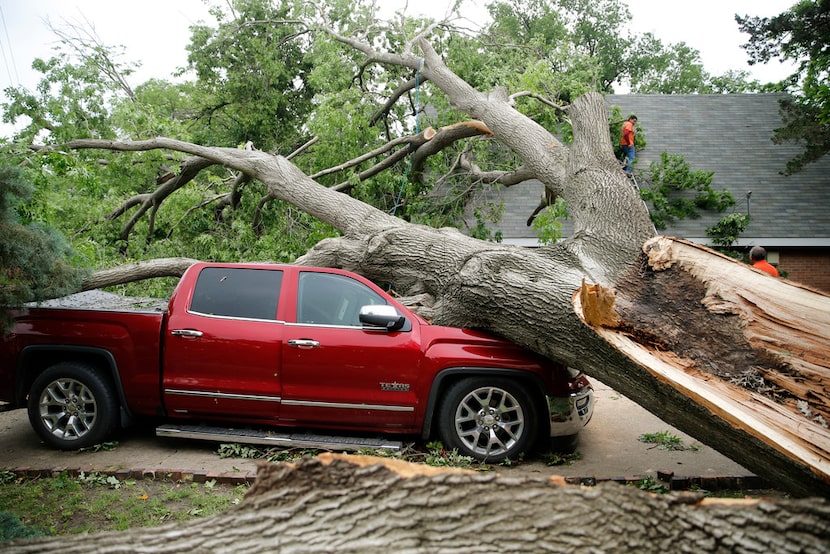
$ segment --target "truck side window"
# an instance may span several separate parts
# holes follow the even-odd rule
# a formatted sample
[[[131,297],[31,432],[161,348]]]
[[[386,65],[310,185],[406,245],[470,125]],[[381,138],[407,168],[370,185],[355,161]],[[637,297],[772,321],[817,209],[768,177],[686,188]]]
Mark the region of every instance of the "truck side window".
[[[304,323],[361,327],[359,316],[360,308],[365,305],[387,304],[385,299],[362,283],[343,275],[312,272],[301,272],[299,277],[297,311],[297,323]]]
[[[204,314],[249,319],[276,320],[278,303],[283,272],[275,270],[241,268],[207,267],[201,270],[198,277],[191,302],[190,311]]]

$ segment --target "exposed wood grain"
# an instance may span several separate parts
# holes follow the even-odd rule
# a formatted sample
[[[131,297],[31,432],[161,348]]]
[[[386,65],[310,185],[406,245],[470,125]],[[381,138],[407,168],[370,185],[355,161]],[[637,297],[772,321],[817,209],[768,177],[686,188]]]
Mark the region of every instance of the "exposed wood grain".
[[[700,367],[699,363],[661,348],[659,341],[642,340],[622,330],[593,326],[597,333],[653,375],[714,415],[762,443],[769,449],[808,467],[820,482],[830,486],[830,429],[826,426],[830,403],[830,348],[827,338],[830,327],[830,297],[798,284],[774,278],[696,244],[666,237],[659,237],[646,243],[644,250],[649,257],[649,264],[656,270],[680,269],[691,274],[705,286],[706,293],[702,301],[710,312],[735,315],[740,318],[742,333],[752,347],[768,354],[781,369],[759,367],[759,373],[775,387],[774,394],[766,396],[736,385]],[[575,294],[574,309],[582,318],[583,306]]]

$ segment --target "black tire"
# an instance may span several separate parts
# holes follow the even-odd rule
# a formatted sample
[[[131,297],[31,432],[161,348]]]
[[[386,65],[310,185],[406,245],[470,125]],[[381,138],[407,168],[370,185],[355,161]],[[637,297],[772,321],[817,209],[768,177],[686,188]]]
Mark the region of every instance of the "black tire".
[[[515,459],[535,446],[538,430],[537,408],[527,387],[508,378],[470,377],[457,382],[447,390],[439,412],[439,433],[446,448],[455,449],[461,454],[489,463],[497,463],[507,459]]]
[[[29,391],[28,414],[32,427],[45,443],[52,447],[65,450],[74,450],[102,443],[112,435],[117,425],[118,405],[114,392],[106,380],[89,365],[72,362],[63,362],[49,368],[36,378]]]

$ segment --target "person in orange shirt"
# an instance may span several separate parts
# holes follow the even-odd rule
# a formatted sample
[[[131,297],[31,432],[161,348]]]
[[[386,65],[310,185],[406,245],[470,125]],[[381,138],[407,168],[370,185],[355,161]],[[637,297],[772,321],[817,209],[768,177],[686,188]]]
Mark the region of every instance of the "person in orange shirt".
[[[754,246],[750,251],[750,261],[754,267],[775,277],[779,277],[779,272],[775,267],[767,262],[766,258],[767,254],[765,249],[760,246]]]
[[[637,116],[632,114],[623,124],[622,129],[622,134],[620,144],[623,155],[624,168],[626,173],[631,174],[632,172],[632,165],[635,158],[635,125],[638,119]]]

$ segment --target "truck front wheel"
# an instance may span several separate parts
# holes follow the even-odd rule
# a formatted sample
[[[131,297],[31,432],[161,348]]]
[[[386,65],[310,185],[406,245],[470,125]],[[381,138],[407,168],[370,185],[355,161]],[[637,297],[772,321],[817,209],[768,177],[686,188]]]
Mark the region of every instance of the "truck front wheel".
[[[37,377],[30,389],[28,403],[28,416],[33,429],[47,444],[55,448],[70,450],[88,447],[105,441],[114,431],[117,421],[118,406],[112,389],[102,377],[91,367],[85,364],[70,362],[64,362],[51,367]]]
[[[470,456],[478,460],[494,463],[500,462],[507,458],[514,459],[531,448],[537,439],[538,421],[536,410],[531,395],[523,385],[507,379],[479,377],[474,377],[461,380],[450,387],[447,391],[440,409],[439,428],[445,447],[456,449],[460,454]]]

